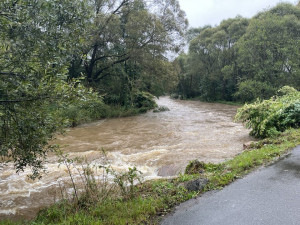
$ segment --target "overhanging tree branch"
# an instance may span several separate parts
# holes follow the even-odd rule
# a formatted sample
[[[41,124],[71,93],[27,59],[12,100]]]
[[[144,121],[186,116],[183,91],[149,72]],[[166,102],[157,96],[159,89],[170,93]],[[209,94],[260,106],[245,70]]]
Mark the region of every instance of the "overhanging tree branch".
[[[127,57],[120,60],[118,60],[103,68],[98,71],[95,75],[95,80],[98,81],[108,76],[110,74],[106,74],[100,77],[99,77],[101,74],[102,73],[106,70],[112,67],[117,64],[124,62],[130,59],[130,56],[127,56]]]
[[[43,97],[39,97],[30,99],[25,99],[9,100],[0,100],[0,104],[5,103],[16,103],[27,102],[31,102],[35,101],[49,99],[53,97],[49,96],[41,96]]]

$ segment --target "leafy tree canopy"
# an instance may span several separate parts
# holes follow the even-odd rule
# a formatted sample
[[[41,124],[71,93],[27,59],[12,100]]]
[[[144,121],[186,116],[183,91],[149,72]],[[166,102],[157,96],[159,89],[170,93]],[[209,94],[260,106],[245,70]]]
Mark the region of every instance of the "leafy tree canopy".
[[[82,71],[86,74],[86,83],[107,97],[105,99],[107,103],[116,103],[122,105],[133,105],[133,95],[140,90],[151,92],[157,95],[161,94],[170,87],[166,83],[167,79],[164,78],[171,75],[172,79],[176,79],[172,70],[170,70],[171,65],[166,56],[171,52],[177,52],[183,46],[184,42],[183,36],[187,27],[187,21],[185,17],[185,13],[181,10],[177,0],[152,0],[148,1],[142,0],[117,0],[111,1],[104,0],[90,2],[94,10],[92,24],[91,28],[88,33],[89,38],[81,49],[81,52],[72,63],[70,70],[70,77],[78,77]],[[160,71],[166,71],[170,73],[164,74]]]
[[[76,49],[83,40],[86,26],[89,22],[89,16],[90,12],[88,4],[84,1],[77,0],[71,1],[65,0],[61,1],[55,0],[51,1],[43,0],[13,1],[5,0],[0,4],[0,128],[0,155],[15,162],[16,171],[21,171],[27,166],[31,166],[33,170],[33,177],[37,176],[44,157],[51,148],[48,144],[54,133],[64,125],[64,118],[57,117],[57,108],[63,107],[70,102],[79,101],[84,101],[98,98],[92,91],[85,88],[77,81],[67,82],[68,63]]]
[[[269,98],[275,94],[277,90],[286,84],[300,90],[300,66],[299,62],[300,52],[299,48],[300,18],[300,8],[291,4],[281,3],[275,7],[259,13],[251,19],[246,19],[239,16],[235,18],[222,21],[219,26],[213,27],[208,26],[191,30],[187,33],[187,37],[190,41],[189,48],[189,52],[182,61],[182,55],[177,61],[180,67],[179,84],[177,88],[177,92],[184,97],[192,97],[199,96],[204,100],[248,101],[252,101],[258,98],[264,99]]]

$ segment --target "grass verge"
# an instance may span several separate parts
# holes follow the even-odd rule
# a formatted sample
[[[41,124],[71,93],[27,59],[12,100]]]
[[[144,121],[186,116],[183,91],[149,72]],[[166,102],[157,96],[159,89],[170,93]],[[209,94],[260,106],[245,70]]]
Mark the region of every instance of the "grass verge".
[[[129,198],[109,196],[108,198],[100,202],[96,202],[86,207],[75,207],[69,202],[61,202],[47,209],[42,210],[34,221],[30,221],[16,223],[10,222],[0,222],[1,225],[18,224],[30,224],[34,225],[41,224],[157,224],[162,216],[171,211],[175,205],[192,198],[206,191],[222,188],[237,179],[242,177],[260,166],[270,164],[286,154],[289,150],[300,144],[300,129],[290,129],[276,137],[264,139],[254,144],[251,148],[232,159],[223,163],[217,164],[204,164],[204,170],[197,174],[191,175],[185,174],[170,180],[156,180],[148,181],[138,186],[134,195]],[[198,178],[204,178],[209,180],[204,189],[199,192],[186,190],[183,184]]]

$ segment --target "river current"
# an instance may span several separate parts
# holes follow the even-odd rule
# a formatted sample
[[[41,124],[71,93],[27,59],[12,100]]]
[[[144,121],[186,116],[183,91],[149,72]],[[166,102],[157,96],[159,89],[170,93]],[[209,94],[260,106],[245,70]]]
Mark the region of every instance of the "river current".
[[[243,143],[250,141],[249,130],[245,129],[242,124],[232,121],[238,107],[228,105],[212,103],[206,103],[195,101],[189,101],[173,100],[168,97],[163,97],[157,100],[158,105],[167,106],[171,111],[157,113],[149,112],[140,116],[102,120],[67,130],[65,136],[58,136],[54,142],[62,147],[63,151],[73,157],[77,156],[84,157],[92,164],[101,164],[109,162],[113,169],[117,171],[122,171],[130,167],[136,166],[143,174],[144,179],[154,179],[173,176],[182,172],[190,160],[199,159],[200,161],[217,163],[233,157],[243,151]],[[57,157],[49,156],[46,164],[47,172],[42,179],[34,181],[28,179],[26,175],[30,174],[30,170],[26,170],[24,173],[16,174],[13,167],[9,164],[0,169],[0,220],[5,218],[16,219],[30,219],[34,217],[38,210],[57,201],[59,197],[60,186],[69,180],[66,167],[62,166],[58,167]],[[105,150],[106,156],[102,155]]]

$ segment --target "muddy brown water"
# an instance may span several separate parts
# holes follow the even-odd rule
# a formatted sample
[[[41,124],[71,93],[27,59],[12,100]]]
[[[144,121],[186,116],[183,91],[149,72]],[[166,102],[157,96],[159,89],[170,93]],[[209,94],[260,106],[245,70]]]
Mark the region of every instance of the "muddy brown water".
[[[66,135],[57,137],[56,143],[63,146],[63,150],[73,156],[85,157],[93,164],[103,164],[104,157],[101,149],[105,149],[109,164],[118,172],[134,166],[143,173],[144,179],[154,179],[176,175],[183,171],[185,167],[190,160],[198,159],[205,162],[217,163],[233,157],[243,151],[243,143],[250,141],[249,130],[245,129],[242,124],[232,121],[238,107],[229,105],[191,101],[172,100],[168,97],[162,97],[157,101],[159,105],[167,106],[171,111],[157,113],[149,112],[145,114],[133,117],[111,119],[103,120],[67,130]],[[16,219],[30,219],[34,217],[38,210],[57,201],[61,184],[69,180],[66,167],[62,166],[58,167],[57,157],[50,156],[46,165],[48,172],[41,180],[31,181],[26,176],[31,172],[27,170],[21,174],[17,175],[10,164],[0,170],[0,220],[5,218]]]

